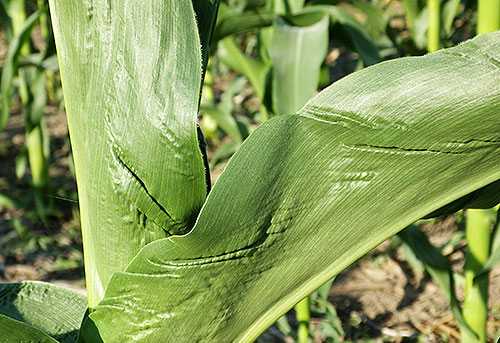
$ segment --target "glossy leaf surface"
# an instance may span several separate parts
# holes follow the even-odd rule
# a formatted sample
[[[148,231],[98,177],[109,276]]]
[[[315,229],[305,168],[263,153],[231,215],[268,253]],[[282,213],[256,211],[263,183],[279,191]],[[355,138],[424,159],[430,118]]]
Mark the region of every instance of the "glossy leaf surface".
[[[297,302],[384,240],[416,220],[473,191],[500,179],[500,69],[500,32],[479,37],[455,48],[440,51],[423,57],[407,58],[381,63],[346,77],[325,90],[303,107],[297,115],[281,116],[267,122],[252,133],[232,159],[210,193],[193,229],[189,234],[161,239],[144,247],[124,272],[115,273],[103,299],[83,324],[83,336],[89,342],[101,340],[112,342],[137,339],[147,342],[169,341],[232,342],[250,342]]]

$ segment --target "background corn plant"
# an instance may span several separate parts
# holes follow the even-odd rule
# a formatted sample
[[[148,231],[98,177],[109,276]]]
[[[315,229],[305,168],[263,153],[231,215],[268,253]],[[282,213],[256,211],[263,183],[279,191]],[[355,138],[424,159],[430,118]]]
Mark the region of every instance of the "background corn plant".
[[[11,112],[10,105],[12,95],[16,89],[21,101],[26,130],[26,141],[24,149],[19,153],[16,162],[16,174],[19,179],[23,178],[29,164],[31,174],[31,182],[37,214],[47,226],[47,217],[52,211],[51,187],[49,177],[50,143],[44,115],[44,110],[47,103],[47,87],[52,99],[54,99],[54,73],[57,69],[54,43],[51,25],[46,13],[47,7],[45,1],[39,1],[35,4],[39,9],[28,18],[25,0],[4,0],[0,3],[1,11],[4,15],[3,25],[6,29],[9,49],[5,57],[0,85],[2,100],[2,108],[0,114],[0,131],[4,129]],[[31,32],[38,22],[44,42],[43,50],[36,49],[31,43]]]
[[[126,5],[121,3],[52,4],[62,72],[70,124],[75,153],[86,252],[90,313],[81,330],[81,340],[140,338],[156,341],[167,337],[173,341],[211,339],[215,341],[250,340],[287,309],[376,244],[418,218],[459,197],[498,179],[494,166],[498,161],[498,139],[493,119],[498,110],[494,45],[496,34],[453,50],[418,59],[400,60],[366,70],[332,86],[295,115],[276,118],[255,132],[233,159],[198,214],[206,196],[207,186],[196,121],[199,91],[216,9],[215,3],[170,1],[165,4]],[[35,285],[29,293],[17,296],[26,285],[9,286],[5,303],[12,304],[19,316],[9,315],[54,335],[18,304],[29,303],[29,294],[59,292],[44,285]],[[23,328],[19,334],[42,335],[33,327],[1,317],[6,326]],[[465,91],[461,84],[470,84],[470,75],[482,76],[481,86]],[[76,309],[68,308],[63,311],[82,315],[82,300],[75,296]],[[78,327],[73,323],[56,335],[74,334]],[[383,210],[372,201],[374,194],[386,194],[380,201]],[[42,301],[35,308],[62,306],[48,301]],[[164,237],[189,231],[194,228],[187,236]],[[436,174],[440,175],[427,181],[423,176]],[[283,280],[282,288],[276,287],[276,280]],[[487,204],[494,203],[487,192]],[[391,209],[382,203],[393,202]],[[122,337],[115,335],[118,326]]]

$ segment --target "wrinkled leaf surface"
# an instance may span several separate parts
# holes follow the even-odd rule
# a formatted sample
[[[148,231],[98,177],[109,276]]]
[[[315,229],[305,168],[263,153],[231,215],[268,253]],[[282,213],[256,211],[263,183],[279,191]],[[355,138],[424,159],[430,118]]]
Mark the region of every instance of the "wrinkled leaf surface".
[[[83,335],[91,342],[101,339],[107,342],[141,339],[146,342],[168,341],[173,342],[250,342],[296,303],[381,242],[423,216],[500,178],[500,69],[500,32],[479,37],[455,48],[440,51],[423,57],[407,58],[381,63],[346,77],[325,90],[307,104],[295,115],[277,117],[258,128],[246,141],[232,159],[210,193],[193,229],[189,234],[161,239],[144,247],[124,272],[115,273],[103,299],[84,322]]]

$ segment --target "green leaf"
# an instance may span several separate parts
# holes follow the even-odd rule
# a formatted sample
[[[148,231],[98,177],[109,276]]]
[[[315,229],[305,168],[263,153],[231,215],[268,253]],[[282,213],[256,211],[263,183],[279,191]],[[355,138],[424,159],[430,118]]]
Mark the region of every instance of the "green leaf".
[[[5,343],[33,342],[42,343],[57,343],[58,341],[54,339],[42,331],[34,327],[20,321],[15,320],[8,317],[0,314],[0,331],[2,334],[2,342]]]
[[[33,281],[29,282],[0,284],[0,314],[21,322],[28,324],[33,327],[46,333],[61,342],[75,342],[77,337],[80,325],[87,307],[87,301],[85,296],[63,288],[46,283]],[[7,331],[2,328],[0,331],[2,334]],[[21,335],[16,342],[22,341]]]
[[[218,49],[219,56],[222,62],[235,71],[247,77],[253,88],[256,95],[262,100],[264,99],[266,84],[266,78],[269,71],[270,67],[262,62],[247,56],[239,49],[233,37],[227,37],[219,42]]]
[[[113,1],[61,1],[51,0],[50,4],[69,126],[74,156],[84,243],[85,264],[90,307],[96,305],[102,297],[109,279],[114,272],[123,270],[142,247],[151,241],[190,230],[206,197],[205,169],[198,142],[197,115],[203,68],[202,57],[206,61],[218,0],[168,1],[149,0],[131,3],[123,0]]]
[[[460,0],[447,0],[443,6],[442,20],[443,22],[443,30],[446,36],[450,35],[452,27],[453,27],[453,22],[455,18],[458,13],[460,6]]]
[[[200,39],[202,57],[203,73],[206,69],[209,57],[210,45],[213,39],[213,36],[215,31],[218,7],[219,7],[219,0],[191,0],[196,17],[196,21],[198,26],[198,31],[200,35]]]
[[[406,21],[409,29],[412,34],[416,23],[415,22],[419,16],[420,12],[419,0],[402,0],[402,3],[404,8]]]
[[[250,11],[247,11],[240,14],[231,14],[224,16],[218,21],[214,37],[214,41],[218,41],[230,35],[237,35],[248,32],[255,29],[264,27],[271,26],[276,18],[276,14],[268,10],[254,10]]]
[[[467,325],[463,317],[461,308],[455,293],[455,289],[453,275],[449,261],[445,256],[443,256],[440,250],[430,244],[425,234],[417,227],[412,225],[400,232],[398,235],[411,250],[417,259],[432,278],[439,286],[448,299],[451,311],[455,319],[463,330],[467,330],[468,333],[474,337],[475,335]]]
[[[341,29],[345,32],[356,52],[358,52],[365,66],[369,66],[380,62],[381,60],[378,50],[366,29],[348,12],[336,6],[319,5],[317,6],[312,6],[305,9],[304,12],[309,10],[312,11],[321,11],[330,16],[331,25],[340,24]]]
[[[10,39],[12,35],[12,21],[7,12],[4,0],[0,0],[0,23],[1,25],[5,31],[7,39],[10,40]]]
[[[421,217],[475,190],[500,179],[500,122],[498,118],[500,111],[499,82],[500,32],[479,36],[468,43],[421,57],[400,59],[382,63],[345,77],[325,90],[303,107],[297,115],[279,116],[265,123],[252,133],[231,160],[211,191],[192,231],[186,235],[161,239],[144,247],[125,271],[114,274],[103,299],[82,324],[82,333],[89,343],[98,338],[110,343],[135,339],[145,342],[171,341],[250,342],[295,304],[371,249]]]
[[[365,17],[363,25],[369,33],[378,49],[381,57],[385,57],[397,54],[401,48],[399,43],[396,31],[389,25],[389,20],[386,19],[383,7],[380,3],[375,3],[358,0],[352,4],[359,13]]]
[[[431,218],[454,213],[464,208],[483,209],[487,209],[493,207],[500,202],[500,181],[496,181],[450,203],[428,215],[424,218]]]
[[[427,41],[427,32],[429,25],[429,20],[428,7],[424,7],[419,14],[415,19],[414,28],[412,32],[412,37],[417,48],[422,50],[426,49]]]
[[[498,212],[495,225],[492,233],[491,240],[490,257],[489,257],[481,271],[478,272],[476,278],[478,278],[483,275],[489,272],[493,268],[499,264],[500,264],[500,210]]]
[[[230,112],[226,111],[214,106],[201,106],[200,109],[201,112],[206,113],[214,119],[217,120],[216,121],[226,133],[232,137],[236,142],[241,143],[243,140],[240,130],[236,121]]]
[[[273,28],[273,35],[269,50],[271,59],[273,76],[272,85],[272,100],[274,111],[278,114],[288,114],[295,113],[314,95],[318,87],[321,66],[326,56],[328,45],[328,32],[329,20],[325,14],[313,13],[284,17],[278,17]]]
[[[46,6],[31,15],[26,21],[24,25],[17,35],[11,40],[5,59],[2,71],[0,86],[1,103],[0,122],[0,130],[1,132],[4,128],[10,115],[10,101],[13,88],[13,84],[18,62],[22,48],[30,38],[31,32],[38,21],[42,13],[46,12],[47,8]]]

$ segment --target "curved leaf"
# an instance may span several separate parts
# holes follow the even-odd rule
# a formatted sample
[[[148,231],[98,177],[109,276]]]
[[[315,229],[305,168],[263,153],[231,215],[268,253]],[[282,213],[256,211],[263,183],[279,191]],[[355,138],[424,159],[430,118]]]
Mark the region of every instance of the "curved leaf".
[[[346,77],[328,88],[303,107],[297,115],[276,117],[254,131],[228,164],[206,201],[193,230],[187,235],[158,240],[144,247],[125,271],[114,274],[103,299],[82,324],[82,333],[89,343],[99,338],[108,343],[135,339],[147,342],[167,341],[250,342],[297,302],[381,242],[423,216],[481,187],[500,179],[500,93],[499,46],[500,32],[479,37],[458,47],[415,58],[405,58],[379,64]]]
[[[267,10],[253,10],[237,14],[230,14],[221,18],[217,23],[216,30],[214,36],[214,41],[216,42],[228,36],[242,34],[258,28],[267,27],[272,25],[277,15],[273,11]]]
[[[356,18],[346,11],[336,6],[320,5],[305,8],[302,12],[316,11],[320,11],[330,16],[330,20],[332,25],[337,23],[340,24],[342,30],[345,31],[349,41],[358,53],[365,66],[369,66],[380,62],[381,60],[378,50],[366,29],[356,20]]]
[[[34,327],[20,321],[15,320],[6,316],[0,314],[0,331],[2,335],[2,342],[5,343],[33,342],[42,343],[57,343],[57,341],[42,331]]]
[[[218,0],[168,1],[149,0],[131,3],[123,0],[110,1],[70,1],[50,0],[51,10],[75,164],[84,241],[85,262],[90,308],[102,298],[109,279],[114,272],[123,270],[141,248],[153,240],[188,231],[192,226],[206,196],[205,171],[198,143],[197,116],[202,74],[202,56],[206,56]],[[199,14],[196,22],[195,10],[205,11]]]
[[[46,283],[32,281],[30,282],[0,284],[0,314],[10,318],[27,324],[46,333],[61,342],[75,342],[77,338],[80,325],[87,307],[87,300],[85,296],[63,288]],[[0,326],[2,334],[2,343],[4,338],[3,333],[7,331],[2,328],[3,322]],[[21,335],[16,342],[22,341]]]
[[[500,202],[500,181],[496,181],[450,203],[426,216],[424,218],[431,218],[454,213],[464,208],[485,209],[493,207]]]
[[[498,210],[497,216],[494,228],[491,236],[491,240],[490,255],[482,270],[477,273],[476,278],[478,278],[487,273],[496,266],[500,264],[500,210]]]
[[[271,43],[269,47],[269,52],[273,68],[272,93],[272,101],[274,109],[277,114],[287,114],[294,113],[304,105],[315,93],[318,87],[321,66],[325,59],[328,47],[328,31],[329,21],[327,16],[321,13],[313,12],[300,15],[284,17],[278,17],[273,27],[273,34]]]

